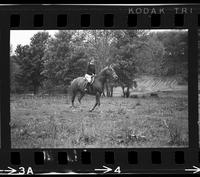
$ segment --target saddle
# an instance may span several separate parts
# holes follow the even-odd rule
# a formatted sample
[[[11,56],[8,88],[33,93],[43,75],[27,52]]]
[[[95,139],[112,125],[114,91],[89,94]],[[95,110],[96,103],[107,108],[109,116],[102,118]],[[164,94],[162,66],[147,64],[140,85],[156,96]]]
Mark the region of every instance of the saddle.
[[[92,85],[94,82],[94,77],[95,79],[94,75],[95,76],[94,74],[91,78],[91,82],[89,83],[86,78],[84,78],[85,80],[85,87],[83,88],[88,88],[86,89],[92,91],[93,89]]]

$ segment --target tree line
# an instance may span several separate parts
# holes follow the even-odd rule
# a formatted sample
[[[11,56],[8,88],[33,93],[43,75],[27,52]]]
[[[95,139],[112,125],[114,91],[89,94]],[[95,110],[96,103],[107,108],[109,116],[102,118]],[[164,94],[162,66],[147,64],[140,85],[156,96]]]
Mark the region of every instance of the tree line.
[[[31,92],[36,93],[40,92],[44,93],[59,92],[67,92],[67,89],[71,81],[75,78],[85,74],[90,57],[94,57],[97,61],[96,66],[97,73],[106,66],[113,63],[115,64],[115,69],[121,83],[125,85],[130,85],[137,76],[144,75],[151,75],[163,77],[166,76],[178,76],[187,82],[187,32],[179,30],[168,32],[152,32],[149,30],[61,30],[51,37],[47,31],[35,33],[30,41],[30,45],[17,45],[15,51],[12,51],[12,47],[11,45],[10,69],[11,93],[24,93]]]

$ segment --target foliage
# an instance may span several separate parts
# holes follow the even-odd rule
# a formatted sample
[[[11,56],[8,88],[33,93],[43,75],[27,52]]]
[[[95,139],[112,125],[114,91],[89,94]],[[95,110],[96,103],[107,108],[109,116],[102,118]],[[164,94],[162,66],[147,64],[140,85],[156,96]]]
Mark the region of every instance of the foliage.
[[[158,39],[162,42],[165,47],[165,55],[163,56],[164,60],[162,64],[162,75],[172,76],[177,75],[184,77],[187,81],[187,68],[188,60],[187,62],[188,57],[187,52],[187,33],[179,30],[179,31],[167,33],[166,32],[160,33],[157,34]]]
[[[12,93],[19,93],[24,91],[24,89],[23,85],[19,84],[21,83],[17,81],[16,76],[19,72],[19,66],[15,61],[15,56],[10,56],[10,78],[11,88],[10,88]]]
[[[43,70],[43,63],[42,58],[44,54],[44,50],[45,50],[49,35],[47,32],[39,32],[34,35],[31,39],[31,41],[30,45],[26,45],[24,46],[18,45],[15,51],[15,61],[19,67],[19,71],[16,75],[16,79],[19,84],[23,87],[24,87],[24,90],[32,90],[36,94],[38,90],[42,83],[44,79],[44,77],[40,74]]]
[[[56,33],[54,37],[50,37],[48,32],[41,32],[37,33],[32,37],[29,45],[18,45],[14,55],[11,56],[11,80],[13,85],[11,85],[11,91],[17,92],[17,90],[28,91],[34,91],[35,94],[40,89],[47,91],[55,90],[59,89],[64,91],[74,78],[85,75],[88,59],[93,56],[96,60],[96,68],[97,72],[109,64],[114,64],[116,72],[122,85],[130,86],[135,78],[141,75],[149,75],[161,77],[166,76],[179,77],[182,82],[187,81],[187,32],[181,30],[168,32],[154,32],[147,30],[61,30]],[[11,54],[12,52],[12,45],[11,47]]]
[[[80,39],[78,37],[73,39],[73,35],[76,31],[59,31],[55,36],[55,38],[51,38],[46,49],[45,54],[43,58],[44,64],[44,69],[42,73],[42,75],[46,77],[46,82],[44,83],[44,87],[48,89],[59,85],[65,88],[75,78],[83,75],[85,71],[86,64],[86,59],[84,51],[81,47],[80,43]]]

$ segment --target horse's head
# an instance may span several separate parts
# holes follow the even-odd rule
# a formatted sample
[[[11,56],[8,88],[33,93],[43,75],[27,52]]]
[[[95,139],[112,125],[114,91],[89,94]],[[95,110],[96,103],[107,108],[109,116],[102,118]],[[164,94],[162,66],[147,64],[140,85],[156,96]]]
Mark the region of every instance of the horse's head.
[[[118,78],[118,77],[114,69],[112,64],[109,66],[108,67],[107,71],[116,81]]]

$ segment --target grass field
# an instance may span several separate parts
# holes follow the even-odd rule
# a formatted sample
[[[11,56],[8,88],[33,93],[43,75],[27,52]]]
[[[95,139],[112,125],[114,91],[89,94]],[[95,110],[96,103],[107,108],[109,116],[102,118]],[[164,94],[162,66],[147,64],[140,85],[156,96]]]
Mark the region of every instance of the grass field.
[[[154,147],[188,147],[188,104],[187,91],[169,92],[159,92],[157,97],[125,98],[120,97],[106,98],[108,97],[101,98],[101,106],[92,112],[88,112],[95,102],[95,97],[87,95],[83,98],[81,106],[76,99],[75,101],[76,109],[70,108],[70,103],[66,95],[48,96],[38,96],[16,95],[11,95],[11,140],[12,148],[109,148]]]

